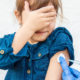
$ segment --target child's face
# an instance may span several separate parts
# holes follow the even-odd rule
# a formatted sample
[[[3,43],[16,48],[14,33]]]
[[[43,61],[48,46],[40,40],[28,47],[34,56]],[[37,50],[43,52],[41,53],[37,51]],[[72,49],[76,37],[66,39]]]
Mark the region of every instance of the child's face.
[[[54,29],[55,28],[56,18],[55,19],[50,25],[43,29],[39,30],[39,31],[34,33],[34,34],[29,41],[31,43],[35,43],[46,40],[47,38],[51,33]],[[48,5],[53,5],[49,3]]]
[[[42,41],[46,40],[47,38],[51,33],[54,29],[55,28],[56,18],[55,19],[49,26],[47,26],[44,28],[34,33],[33,35],[29,40],[30,43],[32,44]],[[48,5],[52,5],[50,2]],[[20,21],[21,21],[21,20],[20,19]]]

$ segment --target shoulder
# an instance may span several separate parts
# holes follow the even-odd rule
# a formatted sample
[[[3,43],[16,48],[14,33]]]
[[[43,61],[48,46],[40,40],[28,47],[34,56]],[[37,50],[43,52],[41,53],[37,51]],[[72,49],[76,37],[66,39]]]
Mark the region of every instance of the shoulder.
[[[7,45],[11,44],[13,40],[16,33],[17,32],[12,32],[14,33],[4,35],[4,36],[0,38],[0,45],[5,45],[3,44]]]
[[[17,33],[15,32],[11,33],[9,33],[4,35],[1,37],[0,38],[1,39],[5,38],[12,37]]]
[[[12,33],[10,34],[11,33],[4,35],[5,38],[10,37],[15,37],[13,36],[17,33],[15,32]]]
[[[52,41],[61,42],[59,41],[64,42],[69,39],[72,43],[73,41],[73,39],[71,34],[68,29],[67,29],[64,27],[59,27],[57,28],[53,31],[49,37],[49,38],[52,42],[54,42]]]
[[[6,34],[1,37],[0,36],[0,40],[6,39],[13,38],[16,33],[17,32],[14,32],[10,34]]]

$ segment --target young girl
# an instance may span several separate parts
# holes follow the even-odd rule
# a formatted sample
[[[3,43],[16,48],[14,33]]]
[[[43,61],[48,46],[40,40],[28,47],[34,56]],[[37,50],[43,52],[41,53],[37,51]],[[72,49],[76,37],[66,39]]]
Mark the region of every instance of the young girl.
[[[15,32],[12,34],[5,35],[3,38],[0,38],[0,69],[4,69],[4,70],[8,69],[7,76],[6,74],[5,80],[61,80],[62,69],[60,65],[57,61],[57,59],[58,55],[62,53],[65,55],[68,65],[70,65],[72,64],[69,64],[68,59],[74,59],[74,56],[73,43],[71,35],[67,29],[63,27],[59,27],[55,29],[56,17],[57,16],[59,7],[61,7],[61,5],[58,0],[25,0],[27,1],[21,0],[16,0],[16,8],[18,8],[14,11],[15,15],[19,22],[21,26],[18,30],[19,31]]]

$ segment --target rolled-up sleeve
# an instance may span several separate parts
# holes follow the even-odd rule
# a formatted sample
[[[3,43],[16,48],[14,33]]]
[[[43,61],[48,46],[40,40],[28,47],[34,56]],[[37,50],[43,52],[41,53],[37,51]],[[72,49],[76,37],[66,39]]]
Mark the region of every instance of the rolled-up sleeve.
[[[0,69],[4,69],[13,68],[14,67],[14,63],[20,60],[24,57],[27,56],[27,45],[26,45],[15,55],[13,52],[12,44],[14,37],[16,33],[15,31],[13,34],[4,35],[4,37],[2,38],[0,38]]]
[[[55,54],[60,51],[62,51],[66,49],[67,49],[69,53],[70,59],[74,60],[74,54],[73,41],[72,37],[69,31],[65,28],[58,28],[55,33],[55,37],[51,45],[50,52],[50,57],[51,57]],[[69,64],[72,65],[72,63]]]

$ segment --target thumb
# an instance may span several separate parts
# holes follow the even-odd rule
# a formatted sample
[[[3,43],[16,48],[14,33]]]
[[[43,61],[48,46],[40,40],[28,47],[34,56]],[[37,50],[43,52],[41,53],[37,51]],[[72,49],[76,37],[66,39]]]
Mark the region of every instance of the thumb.
[[[24,9],[28,12],[30,12],[29,4],[26,0],[25,2]]]
[[[66,61],[64,57],[60,56],[59,59],[60,64],[64,73],[67,75],[71,74],[71,73],[68,66]]]

